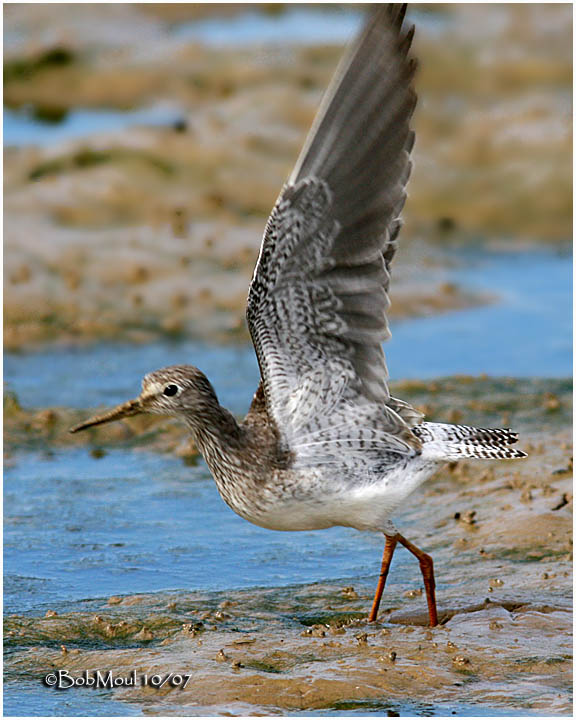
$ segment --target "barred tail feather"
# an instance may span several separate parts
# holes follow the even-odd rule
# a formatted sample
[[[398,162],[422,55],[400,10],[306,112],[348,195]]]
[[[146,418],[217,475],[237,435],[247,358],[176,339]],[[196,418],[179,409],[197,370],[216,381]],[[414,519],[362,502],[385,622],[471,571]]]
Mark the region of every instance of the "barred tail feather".
[[[422,457],[439,460],[459,460],[465,458],[494,459],[511,459],[527,457],[525,452],[509,447],[518,441],[518,435],[508,429],[475,428],[468,426],[425,422],[411,428],[422,442]]]

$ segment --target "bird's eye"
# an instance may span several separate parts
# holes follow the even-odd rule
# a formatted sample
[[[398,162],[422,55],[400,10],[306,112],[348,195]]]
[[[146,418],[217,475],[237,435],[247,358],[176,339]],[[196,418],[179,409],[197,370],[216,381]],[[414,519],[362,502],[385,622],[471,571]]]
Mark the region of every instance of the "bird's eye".
[[[179,391],[179,387],[174,384],[170,384],[165,387],[163,391],[163,395],[171,397],[177,395]]]

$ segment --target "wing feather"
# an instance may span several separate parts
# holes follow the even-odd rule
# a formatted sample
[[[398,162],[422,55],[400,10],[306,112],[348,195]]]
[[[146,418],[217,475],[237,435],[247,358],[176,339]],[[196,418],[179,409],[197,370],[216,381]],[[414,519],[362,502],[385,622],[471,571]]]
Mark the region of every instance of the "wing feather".
[[[338,446],[338,435],[325,434],[324,425],[344,407],[344,419],[362,407],[363,419],[378,425],[377,446],[388,445],[395,452],[412,453],[420,444],[409,428],[417,414],[407,405],[390,399],[387,382],[388,375],[381,343],[390,336],[387,319],[390,266],[396,247],[414,137],[409,124],[417,100],[412,85],[416,64],[409,55],[414,29],[404,23],[405,7],[394,4],[375,6],[360,35],[340,65],[324,99],[300,157],[268,220],[248,299],[247,318],[260,366],[267,406],[292,446],[304,448],[302,437],[319,431],[332,450]],[[338,431],[351,448],[356,443],[353,424]]]

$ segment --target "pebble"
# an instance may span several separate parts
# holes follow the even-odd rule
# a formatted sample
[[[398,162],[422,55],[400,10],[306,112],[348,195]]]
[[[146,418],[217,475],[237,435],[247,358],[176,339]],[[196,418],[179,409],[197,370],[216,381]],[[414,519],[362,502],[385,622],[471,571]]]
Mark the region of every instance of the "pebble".
[[[146,628],[142,628],[135,636],[134,634],[134,639],[141,641],[149,641],[153,639],[154,639],[154,635],[150,630]]]
[[[477,514],[475,510],[468,510],[462,513],[458,511],[454,513],[454,519],[467,525],[473,525],[477,523],[476,514]]]
[[[232,641],[234,645],[250,644],[256,642],[256,638],[248,637],[247,638],[243,638]]]
[[[196,637],[203,628],[202,623],[186,623],[182,625],[182,631],[186,634],[190,635],[192,637]]]
[[[462,666],[466,666],[470,664],[470,660],[466,657],[458,655],[453,657],[452,662],[454,665],[464,667]]]
[[[329,630],[330,634],[333,635],[342,635],[346,633],[346,631],[344,627],[339,627],[335,625],[330,625]]]
[[[354,588],[355,587],[349,586],[351,587],[345,587],[341,590],[341,594],[348,599],[358,599],[358,595]]]
[[[532,495],[531,490],[528,488],[524,490],[523,491],[520,498],[522,502],[526,503],[531,502],[533,498]]]
[[[423,592],[422,588],[417,588],[405,592],[403,596],[407,598],[412,598],[420,596],[424,593]]]
[[[308,628],[300,634],[301,636],[316,637],[326,637],[326,632],[325,627],[321,625],[315,625]]]
[[[236,601],[225,600],[218,604],[219,609],[225,609],[239,605],[237,601]]]

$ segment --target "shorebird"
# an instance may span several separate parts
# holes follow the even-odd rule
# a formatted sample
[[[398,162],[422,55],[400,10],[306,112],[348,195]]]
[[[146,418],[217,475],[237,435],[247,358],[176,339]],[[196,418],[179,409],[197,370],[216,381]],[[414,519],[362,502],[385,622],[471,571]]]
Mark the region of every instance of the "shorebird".
[[[396,251],[414,138],[410,123],[417,99],[412,85],[417,65],[410,52],[414,29],[405,19],[406,5],[392,4],[372,7],[362,31],[341,63],[325,96],[301,154],[269,217],[248,295],[246,317],[260,367],[261,380],[245,419],[240,423],[219,402],[212,384],[198,368],[186,365],[163,368],[144,376],[140,397],[72,428],[72,432],[142,413],[155,413],[183,419],[213,476],[222,499],[241,517],[266,529],[300,531],[340,526],[384,533],[385,541],[380,577],[368,620],[375,621],[393,553],[399,543],[408,549],[419,561],[426,593],[430,626],[438,623],[432,558],[399,534],[389,516],[444,463],[465,458],[496,459],[525,457],[525,453],[511,447],[518,435],[508,430],[424,422],[422,414],[405,402],[391,396],[382,342],[390,337],[387,318],[390,265]]]

